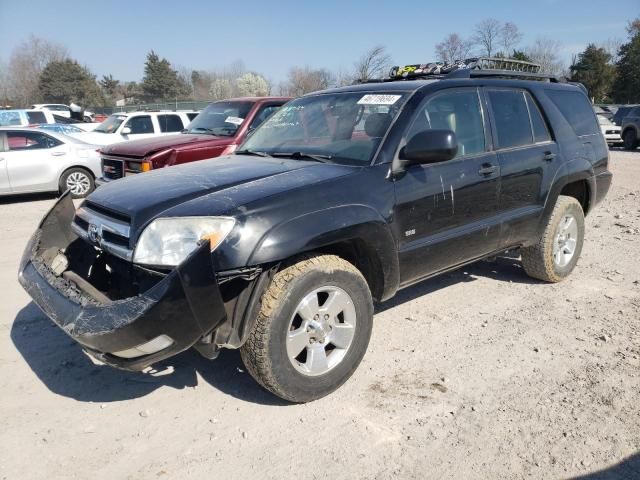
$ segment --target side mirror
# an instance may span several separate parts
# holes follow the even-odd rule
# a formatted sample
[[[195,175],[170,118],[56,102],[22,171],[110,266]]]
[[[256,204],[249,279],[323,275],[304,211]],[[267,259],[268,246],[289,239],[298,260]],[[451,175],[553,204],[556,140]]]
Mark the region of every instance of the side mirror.
[[[124,135],[128,135],[132,132],[130,127],[124,127],[122,130],[121,134]]]
[[[407,166],[415,164],[427,164],[441,162],[452,159],[457,155],[458,147],[456,135],[452,130],[425,130],[414,135],[400,151],[399,157],[403,166]]]

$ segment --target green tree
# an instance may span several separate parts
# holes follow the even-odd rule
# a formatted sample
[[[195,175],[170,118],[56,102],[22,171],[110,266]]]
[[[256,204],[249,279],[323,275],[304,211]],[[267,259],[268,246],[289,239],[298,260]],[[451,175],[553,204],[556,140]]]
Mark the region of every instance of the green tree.
[[[102,79],[98,82],[103,91],[109,96],[113,97],[116,93],[120,84],[119,80],[114,79],[110,73],[109,75],[103,75]]]
[[[180,95],[184,95],[185,86],[183,81],[179,77],[178,72],[174,69],[166,58],[161,58],[152,50],[148,54],[145,64],[144,75],[141,85],[142,91],[145,98],[150,101],[168,99],[173,99]]]
[[[629,38],[628,43],[622,45],[619,52],[620,59],[617,64],[617,76],[612,89],[612,95],[615,101],[621,103],[640,103],[640,17],[629,24],[628,28]]]
[[[58,103],[76,103],[85,107],[90,106],[99,106],[104,104],[104,101],[94,76],[87,68],[80,65],[76,60],[66,59],[61,61],[55,61],[49,62],[43,70],[40,76],[38,87],[39,92],[42,99],[47,102]]]
[[[577,61],[570,68],[572,81],[580,82],[585,86],[595,103],[600,103],[605,102],[609,99],[611,88],[616,75],[615,66],[610,63],[612,59],[611,55],[603,48],[599,48],[594,44],[589,44],[583,52],[578,55]]]
[[[511,58],[515,60],[531,62],[533,60],[523,51],[514,49]]]

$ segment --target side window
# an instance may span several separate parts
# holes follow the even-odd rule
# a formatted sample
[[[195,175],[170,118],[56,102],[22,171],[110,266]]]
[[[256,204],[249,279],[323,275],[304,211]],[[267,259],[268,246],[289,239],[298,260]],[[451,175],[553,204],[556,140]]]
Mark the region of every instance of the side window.
[[[181,132],[184,128],[181,118],[177,115],[170,114],[168,115],[158,115],[158,120],[160,127],[160,132]]]
[[[425,104],[420,108],[408,132],[407,139],[422,131],[430,129],[446,129],[455,132],[458,142],[458,156],[471,155],[485,152],[485,134],[481,108],[477,89],[469,90],[459,90],[439,94],[427,100]]]
[[[532,144],[533,140],[530,119],[523,91],[501,90],[490,90],[488,94],[492,109],[497,137],[496,142],[497,148],[501,149],[510,148]]]
[[[559,110],[573,129],[577,136],[581,136],[599,134],[600,130],[591,104],[586,96],[582,93],[578,91],[562,90],[546,90],[547,95]]]
[[[256,115],[250,125],[248,130],[253,130],[259,126],[272,114],[282,107],[279,105],[268,105],[263,107]]]
[[[20,113],[13,111],[0,111],[0,126],[8,126],[19,125],[23,122],[21,122]]]
[[[47,121],[44,112],[40,111],[30,111],[26,112],[29,124],[34,124],[47,123]]]
[[[154,133],[153,123],[150,116],[137,116],[128,120],[124,127],[129,127],[131,130],[131,134],[145,134]]]
[[[550,141],[551,139],[547,125],[535,101],[529,93],[525,93],[531,119],[532,129],[533,127],[534,143],[540,143]]]
[[[34,132],[28,132],[20,131],[14,132],[8,131],[7,136],[8,146],[10,151],[17,151],[45,149],[52,148],[63,143],[45,134]]]

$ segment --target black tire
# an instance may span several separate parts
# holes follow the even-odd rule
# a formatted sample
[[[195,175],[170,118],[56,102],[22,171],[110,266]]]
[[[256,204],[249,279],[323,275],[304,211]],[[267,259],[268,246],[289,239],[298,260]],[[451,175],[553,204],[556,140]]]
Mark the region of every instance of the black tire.
[[[71,188],[71,197],[75,199],[86,197],[95,190],[95,183],[93,175],[86,169],[78,167],[74,167],[67,170],[61,175],[59,183],[59,190],[61,194],[70,189],[69,186],[69,178],[83,178],[82,182],[83,188],[75,190]],[[83,187],[86,186],[86,189]]]
[[[350,263],[339,257],[331,255],[305,255],[278,272],[262,297],[260,312],[246,342],[240,349],[243,361],[248,371],[259,384],[274,394],[288,401],[298,403],[313,401],[329,394],[346,382],[356,369],[364,356],[371,336],[373,313],[372,297],[366,281],[360,272]],[[350,297],[357,318],[351,342],[339,362],[325,373],[314,376],[301,373],[287,354],[287,337],[300,302],[315,290],[323,287],[340,289]],[[334,353],[330,349],[328,356]]]
[[[623,139],[623,146],[625,150],[635,150],[638,146],[638,140],[636,132],[632,128],[624,132]]]
[[[535,245],[521,248],[521,257],[522,265],[526,273],[531,277],[548,282],[554,283],[559,282],[566,278],[574,269],[580,256],[584,240],[584,213],[581,205],[575,198],[561,195],[558,199],[541,237]],[[554,241],[556,243],[560,225],[568,215],[572,216],[575,220],[577,228],[576,241],[572,256],[566,265],[559,265],[554,259]]]

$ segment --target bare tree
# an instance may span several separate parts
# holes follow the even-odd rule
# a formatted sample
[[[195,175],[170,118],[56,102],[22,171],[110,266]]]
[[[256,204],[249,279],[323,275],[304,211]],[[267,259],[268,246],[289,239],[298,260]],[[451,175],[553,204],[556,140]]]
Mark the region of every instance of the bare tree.
[[[470,57],[473,46],[471,41],[465,40],[456,33],[451,33],[441,42],[435,45],[435,50],[436,58],[440,61],[446,63],[451,63],[457,60],[463,60]]]
[[[474,31],[473,41],[481,50],[481,54],[490,57],[495,54],[498,46],[502,28],[501,22],[493,18],[489,18],[482,21],[475,26]]]
[[[300,96],[307,93],[328,88],[334,81],[333,75],[327,69],[314,69],[307,66],[303,67],[295,67],[290,70],[286,83],[280,86],[281,93],[292,96]]]
[[[14,49],[10,58],[8,69],[9,95],[17,105],[28,106],[39,99],[38,87],[39,77],[46,65],[53,61],[62,61],[69,57],[68,50],[62,45],[31,35],[26,41],[20,44]]]
[[[560,75],[564,73],[566,69],[564,63],[560,58],[560,52],[561,46],[558,41],[545,37],[539,37],[533,44],[525,49],[526,54],[530,57],[532,61],[541,65],[542,72],[554,75]]]
[[[598,45],[605,50],[611,57],[611,63],[616,64],[620,58],[619,53],[620,48],[623,43],[621,39],[617,38],[610,38]]]
[[[510,58],[516,46],[521,42],[522,35],[518,27],[514,23],[510,22],[506,22],[500,30],[500,45],[503,49],[503,53],[505,57]]]
[[[365,53],[358,61],[354,63],[354,74],[355,80],[366,81],[375,78],[381,78],[385,76],[391,67],[392,61],[391,56],[387,54],[384,46],[375,46]]]

